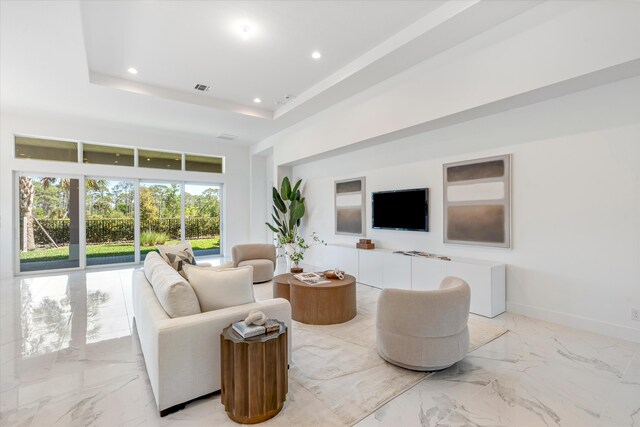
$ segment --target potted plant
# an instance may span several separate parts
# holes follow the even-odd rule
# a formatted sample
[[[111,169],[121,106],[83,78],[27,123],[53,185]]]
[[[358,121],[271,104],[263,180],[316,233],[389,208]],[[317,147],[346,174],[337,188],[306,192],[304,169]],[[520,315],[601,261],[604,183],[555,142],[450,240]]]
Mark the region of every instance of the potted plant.
[[[326,245],[326,243],[317,236],[315,232],[313,232],[309,244],[301,235],[296,235],[294,244],[287,244],[284,248],[284,254],[290,262],[290,271],[293,273],[300,273],[304,270],[298,265],[303,261],[306,250],[313,246],[320,244]]]
[[[289,178],[285,177],[282,181],[280,191],[274,186],[272,190],[273,204],[273,210],[272,217],[274,224],[265,223],[276,235],[278,242],[277,248],[284,248],[284,253],[292,272],[298,273],[303,271],[298,265],[304,258],[305,251],[316,244],[327,244],[318,238],[316,234],[312,233],[311,241],[308,244],[303,237],[298,234],[298,229],[306,211],[305,206],[305,198],[301,195],[300,186],[303,180],[298,180],[292,188]]]

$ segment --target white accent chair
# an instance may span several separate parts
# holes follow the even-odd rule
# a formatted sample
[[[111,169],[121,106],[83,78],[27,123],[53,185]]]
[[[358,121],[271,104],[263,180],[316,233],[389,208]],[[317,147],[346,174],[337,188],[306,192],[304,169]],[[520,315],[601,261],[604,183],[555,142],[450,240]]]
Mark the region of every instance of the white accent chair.
[[[276,266],[276,247],[272,244],[239,244],[232,248],[233,267],[240,267],[250,265],[253,267],[253,283],[260,283],[272,280]]]
[[[470,301],[470,287],[464,280],[456,277],[447,277],[442,281],[439,289],[431,291],[417,291],[394,289],[384,289],[379,297],[376,323],[378,352],[382,358],[395,365],[416,371],[432,371],[445,369],[464,358],[469,348],[469,332],[467,327]]]

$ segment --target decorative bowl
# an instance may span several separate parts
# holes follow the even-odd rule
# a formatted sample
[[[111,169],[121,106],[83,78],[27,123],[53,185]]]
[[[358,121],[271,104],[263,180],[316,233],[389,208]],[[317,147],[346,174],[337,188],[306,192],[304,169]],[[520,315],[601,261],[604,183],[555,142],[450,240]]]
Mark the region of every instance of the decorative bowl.
[[[336,275],[336,271],[334,270],[328,270],[324,272],[324,274],[327,279],[333,280],[337,280],[340,278]],[[344,276],[344,271],[340,271],[340,274],[341,272]]]

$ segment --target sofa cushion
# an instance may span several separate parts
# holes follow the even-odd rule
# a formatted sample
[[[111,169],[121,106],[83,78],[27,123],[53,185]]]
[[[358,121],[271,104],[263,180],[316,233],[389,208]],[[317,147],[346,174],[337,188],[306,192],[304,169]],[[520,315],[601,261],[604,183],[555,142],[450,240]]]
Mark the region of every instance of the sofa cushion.
[[[147,254],[144,264],[144,274],[152,287],[158,300],[168,315],[173,318],[191,315],[201,313],[200,306],[196,294],[191,286],[180,274],[164,261],[164,259],[156,252],[151,252]]]
[[[187,277],[197,296],[199,301],[201,310],[205,312],[230,307],[251,303],[255,301],[252,282],[253,272],[253,268],[249,266],[238,268],[228,268],[224,269],[199,267],[189,265],[185,265],[185,270]]]
[[[179,273],[184,277],[183,265],[186,264],[196,265],[194,254],[190,242],[185,242],[187,243],[172,245],[157,245],[160,254],[165,261]]]

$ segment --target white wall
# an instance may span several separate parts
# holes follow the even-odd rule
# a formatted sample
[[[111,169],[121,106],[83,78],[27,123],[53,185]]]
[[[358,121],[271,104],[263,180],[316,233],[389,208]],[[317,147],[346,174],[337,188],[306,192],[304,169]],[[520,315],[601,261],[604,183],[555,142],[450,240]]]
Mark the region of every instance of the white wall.
[[[146,128],[60,116],[36,114],[1,114],[0,121],[0,272],[4,276],[13,274],[15,236],[12,229],[14,224],[14,204],[13,171],[45,173],[81,174],[108,177],[130,177],[146,179],[179,180],[194,180],[204,183],[222,183],[224,195],[223,202],[224,215],[222,219],[222,242],[226,257],[230,255],[230,249],[234,244],[248,242],[250,225],[249,202],[250,186],[249,173],[250,167],[248,147],[229,143],[222,143],[198,136],[164,132]],[[41,137],[46,137],[92,143],[101,143],[164,150],[225,156],[225,174],[217,174],[132,168],[102,165],[90,165],[15,159],[13,154],[14,134]]]
[[[268,214],[270,207],[269,201],[267,198],[269,187],[267,187],[267,157],[255,155],[251,157],[251,211],[250,216],[251,220],[250,241],[257,243],[266,243],[268,238],[266,223],[268,219]]]
[[[640,308],[640,118],[640,78],[634,78],[556,99],[400,140],[297,166],[293,169],[294,176],[305,180],[304,188],[308,209],[304,233],[315,231],[328,242],[354,243],[358,238],[334,235],[333,181],[366,175],[367,207],[367,237],[372,238],[378,247],[407,250],[423,250],[443,254],[499,261],[507,264],[507,310],[631,340],[640,341],[640,323],[631,320],[631,307]],[[443,244],[442,163],[513,152],[513,250]],[[418,187],[430,187],[430,233],[372,230],[370,220],[370,193],[374,191]],[[314,263],[313,252],[306,261]]]
[[[410,132],[412,128],[444,120],[460,120],[459,115],[473,116],[484,109],[495,112],[503,104],[517,103],[519,98],[535,98],[555,96],[578,85],[579,78],[593,78],[607,70],[629,67],[638,72],[640,29],[640,2],[609,1],[546,2],[466,41],[270,137],[253,147],[254,152],[272,145],[277,165],[290,164],[333,150],[342,149],[362,142],[374,141],[396,132]]]

